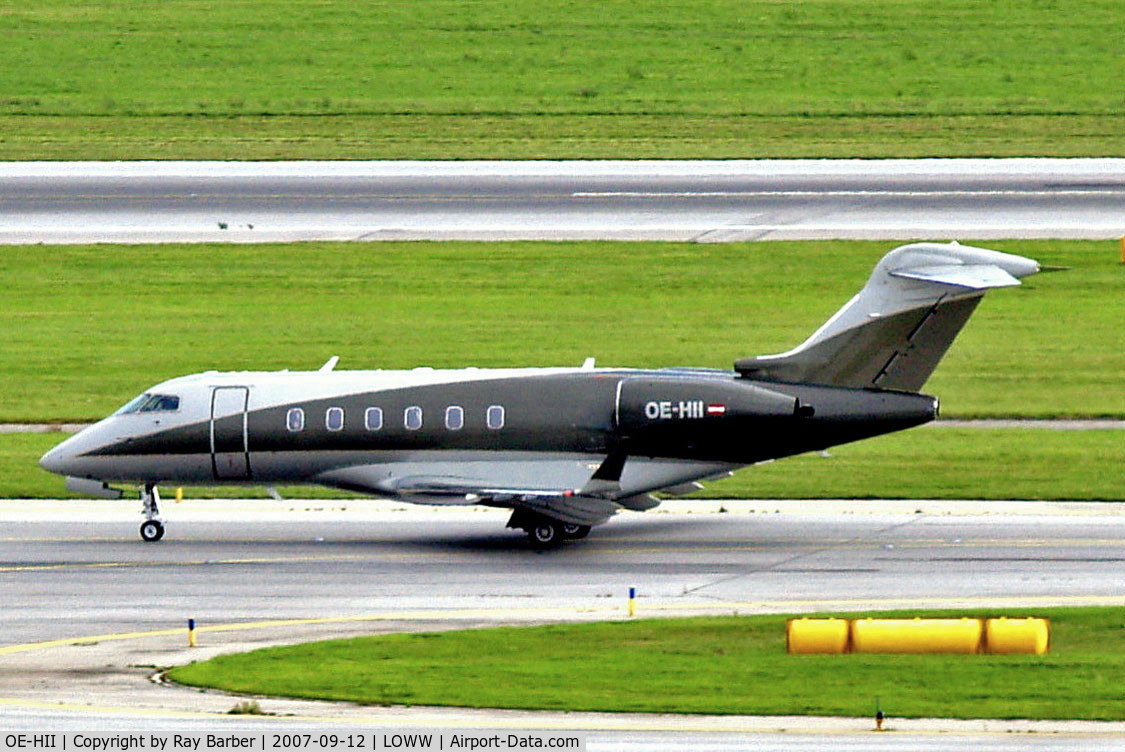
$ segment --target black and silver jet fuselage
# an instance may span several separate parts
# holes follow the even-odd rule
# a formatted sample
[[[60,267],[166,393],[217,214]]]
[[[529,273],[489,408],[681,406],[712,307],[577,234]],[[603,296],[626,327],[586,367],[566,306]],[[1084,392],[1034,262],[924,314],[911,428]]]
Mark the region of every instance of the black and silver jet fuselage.
[[[697,481],[726,474],[740,467],[892,432],[930,421],[937,415],[937,400],[918,393],[988,289],[1013,286],[1040,269],[1032,259],[956,244],[916,243],[892,250],[879,261],[863,289],[799,346],[785,353],[739,359],[731,371],[699,369],[634,370],[594,368],[592,359],[580,368],[334,371],[335,358],[317,372],[202,373],[161,383],[104,420],[68,439],[41,458],[42,467],[65,476],[72,491],[115,496],[110,481],[141,484],[146,518],[141,534],[147,541],[161,538],[157,484],[317,484],[432,504],[482,504],[513,509],[509,526],[525,529],[539,546],[581,536],[622,509],[645,510],[659,503],[650,493],[682,494],[699,488]]]
[[[315,483],[419,500],[429,494],[448,504],[449,488],[475,493],[491,488],[542,492],[579,491],[605,457],[615,450],[630,458],[619,482],[626,497],[722,473],[732,468],[831,446],[917,425],[934,419],[938,405],[933,397],[888,391],[758,383],[728,372],[600,369],[420,370],[382,371],[205,373],[164,382],[146,392],[150,399],[113,415],[59,445],[41,460],[46,469],[70,476],[110,482],[195,484],[230,483]]]

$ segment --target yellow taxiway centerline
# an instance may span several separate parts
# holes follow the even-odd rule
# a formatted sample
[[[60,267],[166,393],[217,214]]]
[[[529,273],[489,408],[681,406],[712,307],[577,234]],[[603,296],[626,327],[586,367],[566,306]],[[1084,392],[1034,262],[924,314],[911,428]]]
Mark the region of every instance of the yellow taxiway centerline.
[[[710,601],[694,603],[640,602],[637,611],[640,616],[693,612],[714,614],[735,613],[744,615],[831,610],[850,611],[880,610],[906,608],[933,609],[955,607],[1008,607],[1125,606],[1125,596],[1090,596],[927,597],[923,598],[848,599],[734,601]],[[628,618],[625,604],[588,606],[414,610],[342,616],[267,620],[195,626],[198,633],[217,633],[304,626],[393,621],[433,621],[437,620],[528,617],[558,618],[565,615],[584,616],[603,614],[623,620]],[[188,634],[188,627],[81,636],[5,646],[0,646],[0,656],[58,647]]]

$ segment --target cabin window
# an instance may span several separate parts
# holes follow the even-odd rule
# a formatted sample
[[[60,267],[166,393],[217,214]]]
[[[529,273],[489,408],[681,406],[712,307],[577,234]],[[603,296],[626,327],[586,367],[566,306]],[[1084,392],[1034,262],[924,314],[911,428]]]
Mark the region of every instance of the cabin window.
[[[418,406],[410,406],[405,411],[405,427],[409,430],[417,430],[421,428],[423,424],[423,415],[422,408]]]
[[[503,428],[505,423],[505,410],[503,406],[497,405],[488,407],[486,415],[486,423],[488,428],[494,430],[498,430]]]
[[[287,412],[286,423],[287,429],[291,432],[299,432],[304,429],[305,417],[303,409],[299,408],[292,408]]]
[[[382,429],[383,425],[383,412],[381,407],[369,407],[365,410],[364,421],[366,430],[371,431],[378,431]]]
[[[445,427],[449,430],[459,430],[463,428],[464,424],[464,409],[460,406],[451,406],[446,408],[445,417]]]
[[[329,431],[341,431],[344,427],[344,409],[341,407],[329,407],[326,413],[326,426]]]

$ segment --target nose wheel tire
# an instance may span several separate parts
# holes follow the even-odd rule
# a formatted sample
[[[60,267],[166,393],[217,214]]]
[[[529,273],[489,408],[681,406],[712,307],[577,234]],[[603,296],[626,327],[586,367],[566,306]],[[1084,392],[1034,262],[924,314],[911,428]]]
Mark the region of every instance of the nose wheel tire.
[[[140,527],[140,535],[142,539],[147,542],[152,542],[159,541],[163,536],[165,531],[162,523],[158,520],[146,520]]]

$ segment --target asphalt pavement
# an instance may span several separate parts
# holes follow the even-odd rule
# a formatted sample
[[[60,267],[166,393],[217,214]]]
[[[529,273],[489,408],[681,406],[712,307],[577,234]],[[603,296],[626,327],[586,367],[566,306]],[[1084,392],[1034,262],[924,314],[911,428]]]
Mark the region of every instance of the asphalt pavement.
[[[485,240],[546,239],[668,240],[714,242],[783,239],[869,238],[873,239],[1116,238],[1125,234],[1125,159],[949,159],[941,160],[822,160],[374,162],[91,162],[0,164],[0,243],[34,243],[454,239]]]
[[[380,501],[190,501],[166,505],[167,539],[147,545],[135,537],[140,514],[128,502],[0,502],[0,724],[69,728],[90,724],[168,730],[195,724],[310,724],[321,727],[576,729],[588,735],[590,749],[788,749],[801,744],[837,748],[947,748],[958,741],[992,747],[1101,749],[1125,742],[1125,724],[914,720],[890,719],[893,734],[873,735],[871,720],[534,713],[426,708],[371,708],[280,700],[260,701],[272,718],[236,721],[223,715],[238,698],[163,686],[151,680],[162,667],[233,650],[336,636],[390,631],[627,618],[627,588],[638,589],[638,616],[951,607],[977,608],[1125,604],[1125,521],[1120,503],[675,501],[654,512],[623,514],[582,541],[548,553],[532,550],[521,535],[503,529],[504,515],[496,510],[420,508]],[[186,619],[197,619],[199,646],[187,647]]]

